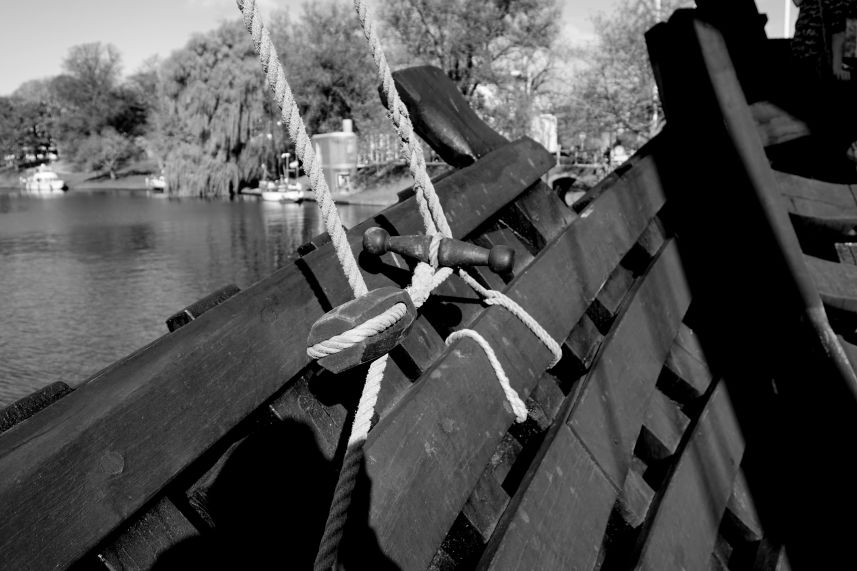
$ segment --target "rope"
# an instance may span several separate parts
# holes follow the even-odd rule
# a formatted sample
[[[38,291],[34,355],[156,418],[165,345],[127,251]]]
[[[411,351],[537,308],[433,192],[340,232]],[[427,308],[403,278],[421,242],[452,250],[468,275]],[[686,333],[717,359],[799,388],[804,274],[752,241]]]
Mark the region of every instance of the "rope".
[[[467,284],[481,295],[487,305],[498,305],[508,310],[527,326],[532,332],[553,354],[553,359],[549,365],[549,369],[555,366],[562,358],[561,347],[543,327],[523,308],[516,302],[500,291],[485,288],[466,272],[462,270],[458,274]]]
[[[396,303],[382,313],[349,330],[313,345],[307,349],[307,353],[311,358],[318,359],[335,354],[351,347],[381,332],[395,324],[408,312],[404,303]]]
[[[269,85],[274,94],[275,101],[281,110],[281,117],[289,132],[290,138],[296,143],[296,155],[309,173],[310,185],[314,192],[327,231],[331,239],[338,258],[355,297],[366,294],[368,290],[349,244],[334,201],[324,178],[313,148],[279,59],[268,32],[264,26],[255,0],[237,0],[237,4],[258,54]]]
[[[474,330],[468,329],[464,329],[453,332],[446,339],[447,346],[464,337],[469,337],[478,343],[485,353],[496,375],[515,416],[517,422],[525,422],[528,413],[526,406],[518,394],[511,386],[510,382],[493,350],[488,342],[479,333]]]
[[[353,423],[341,469],[339,473],[324,532],[314,566],[315,570],[328,570],[334,566],[338,548],[346,521],[352,495],[362,463],[364,455],[363,446],[367,438],[385,367],[389,356],[385,354],[371,364]]]
[[[433,235],[436,230],[445,236],[452,237],[452,233],[433,185],[427,173],[422,147],[416,139],[407,109],[401,100],[396,89],[392,74],[373,23],[368,17],[368,9],[364,0],[354,0],[354,6],[365,36],[368,41],[389,110],[389,114],[403,144],[403,154],[409,161],[410,172],[414,178],[417,203],[428,235]]]

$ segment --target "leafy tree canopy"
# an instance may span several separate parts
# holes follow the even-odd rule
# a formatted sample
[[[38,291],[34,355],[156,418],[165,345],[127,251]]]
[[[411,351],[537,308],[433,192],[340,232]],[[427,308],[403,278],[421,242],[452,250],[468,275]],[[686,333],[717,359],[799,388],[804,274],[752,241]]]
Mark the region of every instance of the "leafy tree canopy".
[[[246,30],[240,20],[223,24],[214,31],[194,36],[185,47],[172,54],[162,65],[158,109],[155,119],[154,149],[163,160],[169,187],[185,194],[206,195],[225,194],[238,189],[240,183],[258,177],[261,165],[273,150],[267,139],[274,117],[271,100],[257,57]]]
[[[662,125],[663,115],[657,95],[644,37],[646,31],[677,8],[689,5],[689,0],[621,0],[610,14],[601,13],[592,19],[597,39],[595,43],[579,52],[584,68],[578,77],[573,89],[572,103],[567,110],[567,131],[587,133],[593,135],[601,132],[624,133],[626,138],[644,140],[654,135]]]

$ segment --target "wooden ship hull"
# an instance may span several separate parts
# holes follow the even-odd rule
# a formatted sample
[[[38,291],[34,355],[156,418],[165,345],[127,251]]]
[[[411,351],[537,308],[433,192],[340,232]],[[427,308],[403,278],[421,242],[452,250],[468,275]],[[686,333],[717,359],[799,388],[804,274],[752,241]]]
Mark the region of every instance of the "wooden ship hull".
[[[701,2],[697,11],[682,11],[647,35],[669,126],[569,209],[540,179],[554,164],[550,154],[528,138],[509,143],[460,106],[432,68],[399,71],[395,78],[421,136],[456,170],[435,183],[455,236],[483,246],[508,245],[518,254],[512,274],[501,276],[476,269],[477,278],[523,305],[562,345],[563,359],[550,370],[551,355],[518,319],[501,307],[484,307],[470,287],[452,277],[426,302],[406,339],[392,351],[338,561],[346,568],[419,569],[761,569],[822,568],[849,557],[853,496],[848,457],[855,430],[857,268],[851,247],[857,215],[855,186],[771,168],[787,160],[789,145],[828,134],[793,113],[786,115],[771,94],[752,84],[768,47],[752,1],[723,7]],[[229,285],[170,318],[168,334],[71,390],[59,383],[3,411],[0,443],[0,568],[121,569],[311,567],[320,538],[366,367],[334,377],[306,357],[308,328],[323,314],[351,296],[325,235],[300,249],[290,265],[243,291]],[[483,353],[472,343],[443,344],[447,334],[465,327],[478,331],[493,345],[514,387],[526,401],[529,418],[516,424]],[[347,232],[356,253],[365,228],[378,225],[393,234],[422,233],[414,200],[405,193],[400,202]],[[407,285],[413,262],[388,253],[379,260],[359,257],[369,288]]]

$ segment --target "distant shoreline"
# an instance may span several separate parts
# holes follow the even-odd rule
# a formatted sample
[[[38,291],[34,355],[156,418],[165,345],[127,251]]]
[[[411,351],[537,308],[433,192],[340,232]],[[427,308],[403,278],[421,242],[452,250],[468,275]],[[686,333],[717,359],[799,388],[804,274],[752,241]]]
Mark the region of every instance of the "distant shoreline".
[[[107,190],[123,190],[132,191],[147,190],[145,182],[146,177],[151,175],[136,174],[130,175],[120,175],[115,180],[108,177],[95,179],[93,173],[68,173],[58,172],[58,176],[64,180],[69,188],[69,194],[78,191]],[[409,178],[403,177],[379,183],[373,188],[359,191],[352,194],[335,194],[334,199],[337,204],[342,204],[372,206],[388,206],[398,202],[398,193],[412,185]],[[21,189],[17,173],[12,176],[8,173],[0,173],[0,189]],[[315,201],[312,197],[307,201]]]

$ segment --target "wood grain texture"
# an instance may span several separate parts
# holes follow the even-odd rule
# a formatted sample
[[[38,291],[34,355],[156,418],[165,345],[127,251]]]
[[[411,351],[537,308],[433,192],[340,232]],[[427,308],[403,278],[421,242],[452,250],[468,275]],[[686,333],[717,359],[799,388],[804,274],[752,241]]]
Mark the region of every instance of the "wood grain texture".
[[[744,441],[725,386],[721,383],[716,388],[702,415],[670,481],[656,513],[641,553],[639,568],[653,571],[667,569],[702,569],[706,567],[714,547],[721,518],[730,496],[744,450]]]
[[[387,417],[383,418],[371,433],[366,449],[367,471],[373,482],[370,522],[385,553],[400,566],[410,569],[427,566],[512,421],[508,408],[480,349],[470,342],[458,342],[447,352]],[[505,292],[529,311],[555,338],[565,338],[615,267],[639,237],[664,202],[656,157],[647,157],[604,192],[511,283]],[[515,389],[525,398],[541,376],[551,355],[519,321],[500,308],[491,307],[471,324],[493,345]],[[560,301],[551,295],[555,283],[567,283],[567,293]]]
[[[668,244],[639,288],[620,322],[615,328],[600,359],[596,363],[590,378],[579,401],[572,411],[569,423],[617,488],[624,483],[635,443],[647,411],[656,382],[690,301],[690,295],[675,243]]]
[[[832,262],[809,256],[804,256],[822,300],[826,306],[857,315],[857,266]]]
[[[857,200],[853,191],[852,185],[831,183],[782,172],[773,171],[774,178],[789,211],[808,216],[830,216],[834,217],[852,215],[857,215]]]
[[[415,131],[449,164],[458,167],[468,166],[492,150],[504,144],[506,140],[481,120],[470,107],[459,90],[440,68],[430,66],[418,66],[397,71],[392,74],[400,96],[408,108]]]
[[[148,510],[132,522],[128,529],[107,547],[98,554],[98,558],[110,569],[139,570],[150,569],[156,564],[161,556],[173,547],[176,543],[199,536],[199,532],[168,498],[164,497]]]
[[[567,426],[561,426],[553,443],[523,496],[498,548],[489,559],[480,562],[479,569],[525,570],[540,569],[572,569],[583,570],[592,568],[597,558],[601,537],[618,492],[594,462],[582,444]]]

